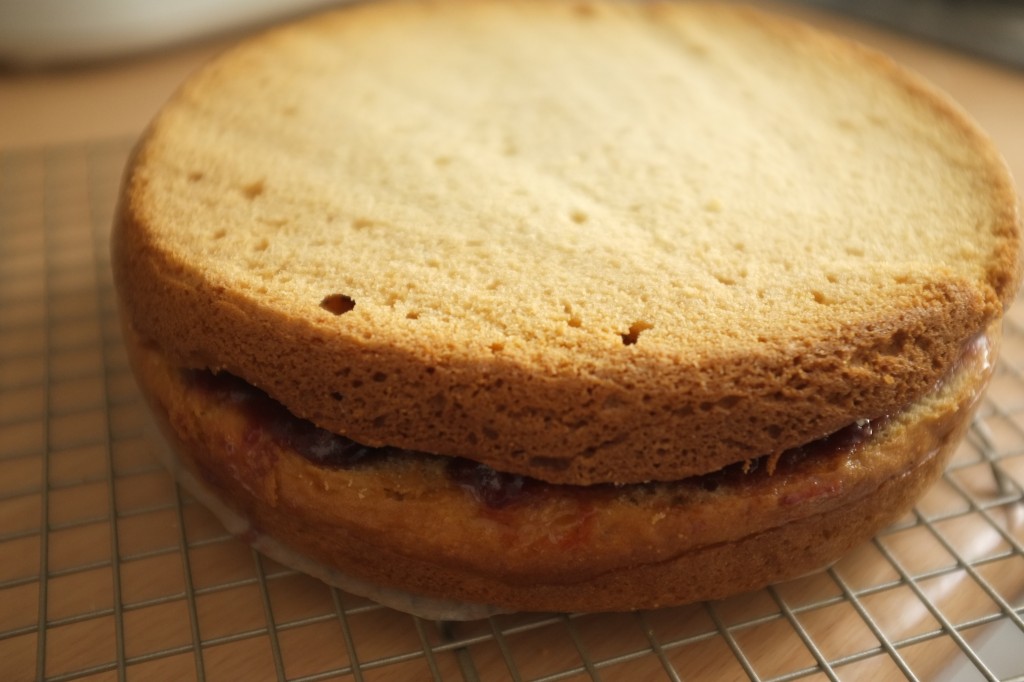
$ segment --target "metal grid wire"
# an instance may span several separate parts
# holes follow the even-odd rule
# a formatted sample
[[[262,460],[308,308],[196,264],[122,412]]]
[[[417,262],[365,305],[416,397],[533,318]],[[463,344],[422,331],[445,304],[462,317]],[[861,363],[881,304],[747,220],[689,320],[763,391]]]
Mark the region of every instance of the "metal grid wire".
[[[178,489],[153,458],[144,415],[118,337],[106,245],[116,188],[130,142],[115,140],[0,154],[0,679],[292,680],[671,680],[698,679],[821,680],[825,679],[1024,680],[1024,305],[1011,310],[1001,364],[975,424],[944,478],[907,517],[824,572],[729,600],[636,614],[576,615],[509,615],[472,623],[437,623],[406,616],[328,587],[260,556],[227,535],[211,514]]]

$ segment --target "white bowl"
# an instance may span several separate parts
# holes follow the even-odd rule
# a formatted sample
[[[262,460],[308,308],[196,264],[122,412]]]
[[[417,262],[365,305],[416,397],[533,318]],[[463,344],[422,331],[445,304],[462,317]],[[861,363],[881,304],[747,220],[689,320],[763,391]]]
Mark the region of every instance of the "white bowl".
[[[0,62],[16,66],[41,66],[107,59],[160,48],[225,32],[263,25],[300,13],[338,3],[342,0],[0,0]]]

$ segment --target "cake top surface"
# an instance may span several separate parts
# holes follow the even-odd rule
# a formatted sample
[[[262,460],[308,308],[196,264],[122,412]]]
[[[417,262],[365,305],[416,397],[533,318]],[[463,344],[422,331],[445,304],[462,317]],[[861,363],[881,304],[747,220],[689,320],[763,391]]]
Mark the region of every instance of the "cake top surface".
[[[986,137],[942,94],[861,46],[749,10],[702,4],[517,0],[397,1],[355,5],[262,35],[221,56],[187,82],[153,122],[128,171],[115,243],[115,265],[125,309],[139,330],[181,361],[235,372],[271,393],[301,416],[358,439],[466,456],[549,480],[576,482],[678,477],[818,437],[854,420],[891,411],[921,396],[952,364],[966,341],[999,317],[1019,281],[1019,220],[1012,182]]]

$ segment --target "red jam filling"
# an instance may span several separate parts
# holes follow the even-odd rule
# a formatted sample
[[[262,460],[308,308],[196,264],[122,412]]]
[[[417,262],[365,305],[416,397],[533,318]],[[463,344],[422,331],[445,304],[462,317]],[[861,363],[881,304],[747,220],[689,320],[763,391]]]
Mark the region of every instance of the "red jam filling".
[[[318,466],[341,469],[352,469],[377,463],[396,457],[440,457],[432,454],[394,447],[369,447],[316,426],[311,422],[295,417],[284,407],[259,389],[232,375],[201,370],[188,370],[184,372],[187,385],[226,403],[233,404],[244,412],[250,431],[267,433],[283,448],[290,449]],[[789,449],[775,456],[769,455],[727,466],[717,471],[680,482],[712,491],[755,477],[768,476],[792,470],[808,459],[843,457],[852,452],[869,439],[884,421],[884,417],[876,419],[864,419],[805,445]],[[582,487],[562,484],[551,484],[530,477],[498,471],[484,464],[460,457],[446,457],[445,471],[449,479],[467,491],[482,504],[493,509],[500,509],[542,491],[556,488],[564,490],[583,489],[592,490],[614,488],[611,484]]]

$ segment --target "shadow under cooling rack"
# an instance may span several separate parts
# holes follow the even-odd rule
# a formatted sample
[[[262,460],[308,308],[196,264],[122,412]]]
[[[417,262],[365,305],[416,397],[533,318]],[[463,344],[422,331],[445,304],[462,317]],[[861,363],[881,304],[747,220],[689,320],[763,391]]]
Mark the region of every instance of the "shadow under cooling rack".
[[[179,490],[155,461],[145,416],[120,345],[107,257],[107,239],[117,186],[130,141],[110,141],[0,154],[0,678],[7,680],[423,680],[821,680],[825,679],[1024,680],[1024,306],[1015,306],[1009,314],[1001,364],[971,432],[944,477],[911,514],[824,572],[732,599],[651,612],[603,615],[510,615],[472,623],[441,623],[416,619],[341,592],[265,559],[227,535],[211,514]]]

